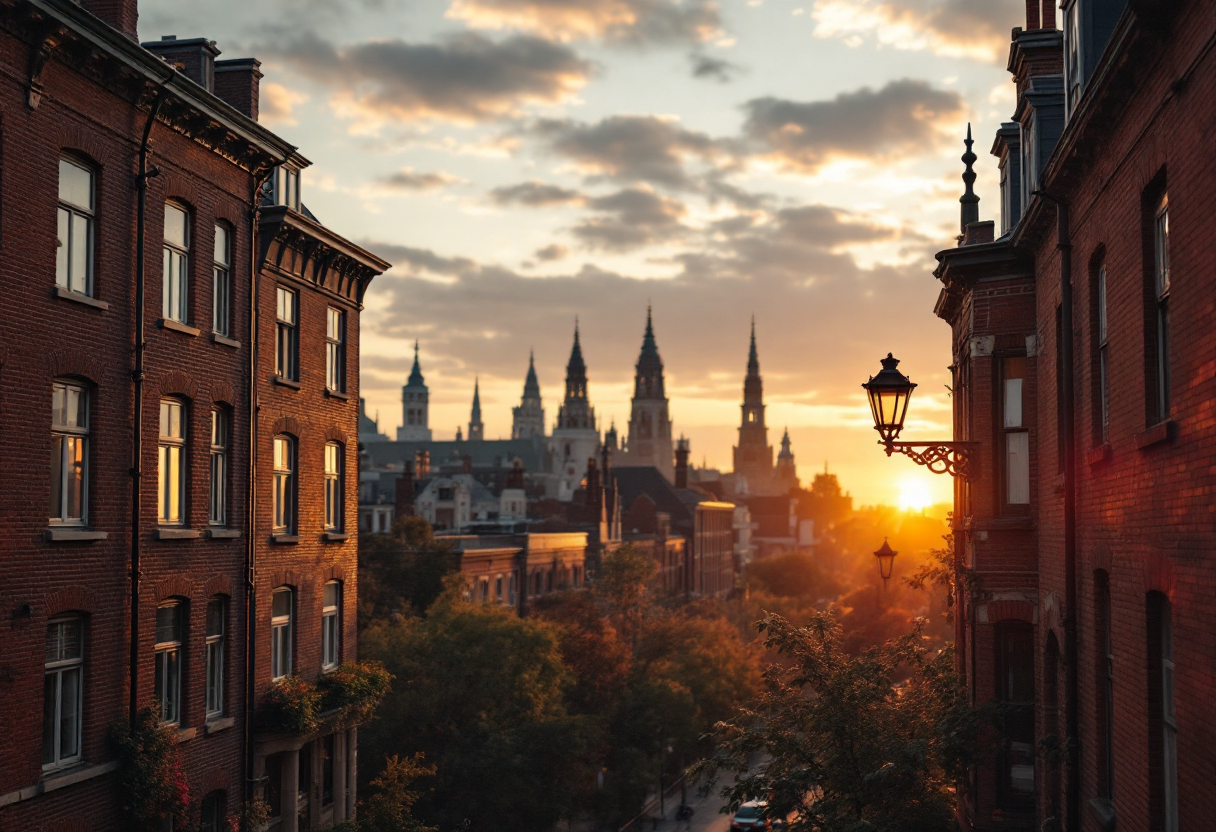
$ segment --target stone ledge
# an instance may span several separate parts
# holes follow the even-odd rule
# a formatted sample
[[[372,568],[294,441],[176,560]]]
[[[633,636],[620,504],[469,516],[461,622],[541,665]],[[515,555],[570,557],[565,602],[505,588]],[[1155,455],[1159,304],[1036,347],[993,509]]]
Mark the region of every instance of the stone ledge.
[[[270,543],[277,545],[294,545],[299,543],[299,535],[278,534],[270,536]]]
[[[272,382],[277,385],[296,390],[300,390],[302,386],[300,382],[278,375],[272,376]]]
[[[86,763],[77,764],[69,769],[48,772],[40,782],[5,794],[0,794],[0,808],[9,805],[31,799],[40,795],[96,778],[118,770],[120,765],[118,761],[112,761],[107,763],[90,765]]]
[[[1111,459],[1113,450],[1110,443],[1104,443],[1086,452],[1085,456],[1087,464],[1094,466],[1098,465]]]
[[[52,542],[88,542],[108,539],[108,532],[78,528],[50,528],[45,533],[45,540]]]
[[[202,532],[196,529],[180,528],[158,528],[155,533],[156,540],[176,540],[197,539],[202,536]]]
[[[211,528],[206,531],[206,537],[213,539],[236,539],[241,537],[241,532],[239,529],[225,528]]]
[[[1137,447],[1142,450],[1159,444],[1171,441],[1177,436],[1177,423],[1172,420],[1167,420],[1151,427],[1135,436]]]
[[[336,399],[343,401],[349,401],[350,397],[348,394],[328,388],[326,388],[325,393],[326,397]]]
[[[167,330],[175,331],[192,337],[196,337],[200,334],[201,330],[180,322],[163,318],[157,319],[157,325],[161,328]]]
[[[349,534],[340,532],[325,532],[322,537],[323,542],[342,542],[349,539]]]
[[[189,728],[181,728],[178,733],[177,740],[178,743],[185,742],[195,738],[198,734],[198,727],[191,727]]]
[[[228,717],[222,717],[214,718],[206,722],[204,726],[204,733],[208,736],[217,732],[231,728],[235,725],[235,717],[230,716]]]
[[[97,299],[85,294],[71,290],[61,286],[56,286],[54,290],[54,296],[60,299],[71,301],[103,311],[109,310],[109,303]]]
[[[242,342],[214,332],[211,335],[211,339],[214,343],[239,350]]]

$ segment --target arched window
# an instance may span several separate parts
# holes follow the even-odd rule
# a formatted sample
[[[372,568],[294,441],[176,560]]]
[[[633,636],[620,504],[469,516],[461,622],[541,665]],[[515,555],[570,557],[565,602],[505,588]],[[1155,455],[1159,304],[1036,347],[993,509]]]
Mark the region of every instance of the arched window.
[[[200,832],[221,832],[225,829],[226,805],[226,793],[220,789],[206,795],[203,799],[201,805],[201,817]]]
[[[87,518],[87,499],[90,417],[88,389],[81,383],[69,380],[58,380],[53,383],[52,406],[52,442],[50,523],[60,525],[85,525]]]
[[[344,501],[343,486],[343,448],[338,442],[327,442],[324,448],[324,468],[325,530],[339,533],[343,528]]]
[[[180,723],[182,712],[181,670],[186,620],[185,605],[180,599],[173,599],[158,606],[156,614],[155,653],[155,673],[154,694],[160,705],[160,719],[163,724]]]
[[[95,236],[95,174],[92,168],[76,158],[61,157],[59,163],[58,245],[56,255],[56,284],[69,291],[93,296],[93,256]]]
[[[184,206],[171,202],[166,202],[164,208],[163,253],[163,293],[162,304],[164,319],[184,323],[188,321],[190,222],[189,214]]]
[[[187,429],[186,406],[179,399],[163,399],[160,404],[158,473],[158,522],[162,525],[183,525],[185,521],[186,481],[186,451]]]
[[[323,670],[329,670],[337,667],[341,660],[341,582],[331,581],[325,584],[323,594],[322,625],[322,640],[321,649]]]
[[[48,624],[45,642],[43,740],[42,764],[44,771],[80,761],[81,731],[83,708],[83,685],[84,621],[80,616],[63,616],[51,620]]]
[[[295,439],[289,435],[281,434],[273,438],[273,512],[272,526],[275,533],[281,535],[289,535],[294,532],[296,519],[295,513],[296,470],[295,472],[296,446]]]
[[[271,660],[272,680],[278,680],[292,673],[293,667],[294,593],[290,587],[280,587],[273,592],[271,610]]]

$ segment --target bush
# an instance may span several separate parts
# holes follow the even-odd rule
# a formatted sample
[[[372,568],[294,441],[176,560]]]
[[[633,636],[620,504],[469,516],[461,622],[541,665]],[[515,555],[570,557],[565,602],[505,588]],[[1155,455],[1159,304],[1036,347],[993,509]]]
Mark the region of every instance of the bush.
[[[284,733],[305,734],[315,729],[318,724],[317,715],[320,709],[321,695],[317,688],[294,674],[277,681],[263,694],[258,705],[256,723],[258,730]]]
[[[120,763],[121,793],[123,797],[122,811],[126,820],[126,828],[138,832],[154,832],[164,827],[169,820],[174,828],[184,828],[187,822],[190,794],[178,744],[178,725],[160,725],[158,705],[141,709],[136,715],[134,728],[124,721],[114,727],[112,736]]]
[[[390,690],[393,677],[379,661],[344,662],[335,670],[324,675],[319,680],[317,686],[320,696],[320,709],[324,711],[337,710],[336,722],[341,725],[356,725],[367,721]]]

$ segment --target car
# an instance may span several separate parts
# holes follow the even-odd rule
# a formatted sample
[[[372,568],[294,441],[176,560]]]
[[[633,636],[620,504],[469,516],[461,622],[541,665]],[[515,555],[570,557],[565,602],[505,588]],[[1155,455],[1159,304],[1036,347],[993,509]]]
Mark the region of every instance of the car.
[[[767,816],[767,802],[754,800],[742,803],[731,820],[730,829],[734,832],[757,832],[761,830],[767,831],[773,828]]]

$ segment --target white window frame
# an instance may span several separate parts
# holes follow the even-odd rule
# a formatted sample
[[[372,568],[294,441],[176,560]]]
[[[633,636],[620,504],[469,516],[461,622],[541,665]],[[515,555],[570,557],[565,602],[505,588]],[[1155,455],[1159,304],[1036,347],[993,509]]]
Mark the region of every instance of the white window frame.
[[[158,433],[158,524],[166,526],[185,526],[187,517],[187,468],[188,410],[184,400],[167,398],[160,401],[160,413]],[[176,410],[176,425],[173,419]]]
[[[155,668],[154,693],[160,704],[160,724],[182,724],[182,688],[181,684],[186,625],[186,605],[180,600],[174,599],[158,605],[157,609],[154,652]],[[160,622],[162,610],[176,618],[177,631],[169,633],[170,638],[162,638]]]
[[[342,445],[337,442],[327,442],[324,448],[324,506],[325,510],[324,525],[326,531],[341,532],[343,528],[344,501],[343,486],[343,466],[344,454]]]
[[[96,209],[96,173],[92,167],[83,162],[67,156],[61,156],[59,160],[59,186],[57,216],[56,284],[70,291],[89,296],[93,296],[93,285]],[[87,204],[82,204],[69,193],[65,193],[66,178],[81,172],[87,176]]]
[[[301,174],[299,170],[282,166],[275,169],[272,181],[272,199],[275,204],[283,205],[298,213],[301,209],[301,203],[300,186]]]
[[[210,598],[207,604],[207,608],[204,655],[205,677],[205,711],[208,718],[222,717],[225,712],[225,677],[227,634],[227,599],[221,596]]]
[[[1169,325],[1170,271],[1168,195],[1163,195],[1154,214],[1154,286],[1156,325],[1156,391],[1157,422],[1168,420],[1171,411],[1170,390],[1170,348]]]
[[[1097,322],[1098,326],[1097,341],[1099,393],[1099,414],[1100,438],[1102,443],[1109,442],[1109,375],[1107,299],[1108,285],[1106,264],[1102,263],[1099,267],[1097,281]]]
[[[232,231],[226,224],[216,223],[213,250],[213,332],[221,336],[230,337],[232,329],[231,313],[232,309],[232,285],[231,274],[232,252]]]
[[[1030,479],[1029,432],[1026,423],[1027,408],[1026,387],[1029,375],[1025,357],[1007,357],[1001,361],[1001,411],[1005,469],[1004,503],[1009,506],[1029,505],[1031,485]],[[1006,375],[1009,362],[1019,360],[1023,363],[1023,375],[1019,378],[1010,378]]]
[[[325,584],[323,591],[323,604],[321,620],[321,666],[324,671],[331,671],[339,666],[341,659],[341,610],[342,586],[340,581],[330,581]]]
[[[273,479],[272,524],[273,531],[278,534],[289,534],[294,531],[296,518],[295,506],[297,443],[294,437],[287,434],[279,434],[273,438]]]
[[[1038,154],[1037,116],[1032,110],[1027,123],[1021,133],[1022,170],[1023,186],[1022,211],[1027,211],[1034,191],[1037,187],[1039,173]]]
[[[163,264],[163,285],[162,314],[165,319],[185,324],[189,322],[189,253],[191,237],[191,219],[189,210],[183,205],[169,200],[164,207]],[[171,240],[169,236],[171,212],[180,212],[183,220],[183,237],[179,240]]]
[[[46,771],[77,763],[81,760],[84,684],[84,619],[79,616],[62,616],[49,620],[44,651],[44,696],[42,769]],[[77,676],[75,702],[64,703],[64,681],[71,673]],[[70,735],[76,753],[62,754],[65,726]],[[70,655],[67,633],[73,625],[76,629],[76,655]],[[54,750],[47,759],[47,717],[54,721],[50,739]],[[54,640],[54,653],[50,646]]]
[[[341,393],[345,393],[346,314],[343,310],[327,306],[326,329],[326,384],[328,390]]]
[[[58,457],[52,460],[52,511],[59,510],[48,520],[52,525],[81,526],[87,524],[89,462],[90,400],[88,386],[70,381],[54,381],[52,392],[52,454]],[[68,507],[74,494],[78,491],[79,516],[72,515]],[[74,396],[77,403],[77,412],[74,419],[66,418],[68,406]]]
[[[223,527],[227,525],[228,480],[229,472],[230,412],[225,408],[217,406],[211,409],[209,465],[210,482],[209,523],[213,526]]]
[[[1080,0],[1076,0],[1063,9],[1064,27],[1064,64],[1066,117],[1070,117],[1077,107],[1083,88],[1083,46],[1080,23]]]
[[[293,381],[299,381],[298,349],[299,295],[295,290],[282,286],[276,286],[276,327],[275,360],[276,374],[281,378]]]
[[[293,667],[293,640],[295,597],[294,590],[289,587],[279,587],[272,592],[271,609],[271,680],[276,681],[292,674]],[[281,600],[286,600],[286,612],[276,611],[276,603]]]

